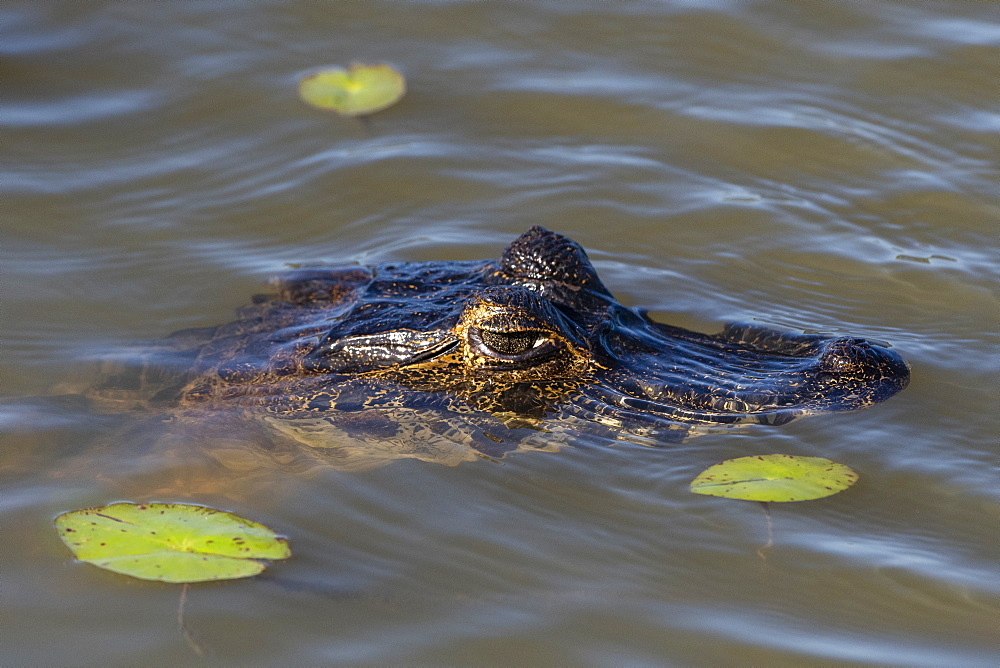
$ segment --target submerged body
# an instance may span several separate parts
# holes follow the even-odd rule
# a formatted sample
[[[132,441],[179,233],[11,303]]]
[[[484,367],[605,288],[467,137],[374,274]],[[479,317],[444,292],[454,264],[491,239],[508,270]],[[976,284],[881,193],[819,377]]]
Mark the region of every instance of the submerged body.
[[[144,394],[151,402],[180,411],[221,411],[263,418],[274,430],[312,446],[332,450],[350,439],[384,451],[382,457],[409,456],[438,460],[442,442],[461,446],[447,460],[481,453],[495,456],[520,446],[560,442],[572,431],[653,442],[677,439],[699,424],[782,423],[802,414],[859,409],[888,398],[908,384],[908,367],[895,353],[863,339],[788,334],[756,326],[730,325],[717,335],[708,335],[654,322],[639,311],[621,306],[602,284],[582,247],[559,235],[536,226],[512,242],[499,261],[402,263],[366,268],[301,270],[281,277],[276,295],[260,296],[232,324],[179,333],[168,339],[155,371],[147,364],[141,374],[159,378]],[[175,360],[176,373],[163,373],[167,357]]]

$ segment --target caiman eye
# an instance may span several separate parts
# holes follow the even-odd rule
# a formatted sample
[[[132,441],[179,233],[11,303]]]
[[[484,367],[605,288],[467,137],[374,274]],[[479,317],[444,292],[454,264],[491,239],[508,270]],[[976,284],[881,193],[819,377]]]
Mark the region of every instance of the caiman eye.
[[[526,352],[548,339],[539,332],[530,331],[503,333],[482,330],[479,332],[481,341],[488,347],[497,352],[509,355],[518,355]]]
[[[545,331],[530,330],[499,332],[476,328],[470,328],[469,333],[470,342],[475,350],[482,355],[505,361],[526,361],[548,356],[558,350],[560,346]]]

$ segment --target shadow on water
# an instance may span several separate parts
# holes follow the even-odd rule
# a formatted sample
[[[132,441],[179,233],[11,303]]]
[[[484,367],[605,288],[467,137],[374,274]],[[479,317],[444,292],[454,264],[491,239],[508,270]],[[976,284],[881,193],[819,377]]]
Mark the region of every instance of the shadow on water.
[[[338,3],[264,2],[233,12],[230,3],[9,3],[0,10],[0,70],[3,76],[0,253],[0,454],[4,664],[177,663],[193,658],[173,624],[178,591],[70,563],[49,522],[57,512],[123,499],[193,501],[244,513],[290,535],[295,557],[260,580],[191,588],[185,622],[210,659],[229,663],[830,664],[985,665],[995,661],[999,617],[996,344],[996,104],[1000,35],[991,5],[978,3],[423,3],[346,0]],[[486,259],[534,223],[565,233],[587,248],[602,280],[624,305],[645,307],[659,322],[714,333],[727,321],[885,342],[913,367],[908,389],[870,410],[719,431],[660,447],[575,435],[554,452],[519,452],[442,467],[412,458],[364,470],[339,471],[261,428],[140,411],[109,415],[72,396],[43,396],[99,351],[129,353],[133,342],[223,322],[272,275],[296,265]],[[764,570],[755,551],[768,539],[759,506],[691,495],[686,484],[705,467],[728,457],[775,452],[829,457],[860,472],[860,483],[832,499],[772,508],[774,535]],[[295,98],[296,77],[310,68],[353,61],[389,61],[406,73],[410,93],[366,127],[308,109]]]

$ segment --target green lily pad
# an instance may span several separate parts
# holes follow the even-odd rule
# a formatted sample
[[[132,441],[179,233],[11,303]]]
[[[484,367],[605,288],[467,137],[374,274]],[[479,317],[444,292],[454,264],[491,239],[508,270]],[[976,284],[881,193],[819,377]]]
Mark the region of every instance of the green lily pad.
[[[367,115],[391,106],[401,99],[406,90],[405,78],[388,64],[369,65],[353,64],[346,70],[338,67],[321,69],[301,78],[298,87],[299,95],[303,101],[317,108],[334,111],[347,116]]]
[[[229,513],[198,505],[162,503],[116,503],[111,505],[67,512],[58,516],[54,521],[61,538],[77,559],[119,573],[142,579],[178,583],[240,578],[259,574],[266,566],[256,559],[276,560],[290,557],[288,542],[263,525]]]
[[[808,457],[779,454],[743,457],[724,461],[708,468],[691,482],[691,491],[695,493],[744,500],[767,502],[786,502],[812,500],[832,495],[850,487],[857,481],[858,475],[848,467],[824,458]]]

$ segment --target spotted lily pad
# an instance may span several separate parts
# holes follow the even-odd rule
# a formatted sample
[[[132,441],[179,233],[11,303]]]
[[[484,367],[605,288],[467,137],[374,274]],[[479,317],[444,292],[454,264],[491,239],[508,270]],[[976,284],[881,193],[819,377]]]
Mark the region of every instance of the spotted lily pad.
[[[110,505],[62,513],[54,521],[61,538],[77,559],[112,571],[141,579],[180,583],[248,577],[260,573],[266,566],[257,559],[275,560],[290,557],[288,542],[264,526],[230,513],[198,505],[162,503],[116,503]]]
[[[338,67],[321,69],[302,78],[297,89],[302,100],[317,108],[334,111],[347,116],[357,116],[370,114],[393,105],[404,95],[406,89],[405,78],[396,70],[388,64],[371,65],[353,64],[346,70]]]
[[[850,487],[858,478],[857,474],[848,467],[824,458],[808,457],[779,454],[743,457],[724,461],[708,468],[691,482],[691,491],[695,493],[737,499],[766,502],[786,502],[812,500],[832,495]]]

